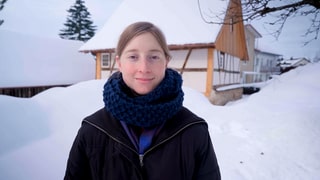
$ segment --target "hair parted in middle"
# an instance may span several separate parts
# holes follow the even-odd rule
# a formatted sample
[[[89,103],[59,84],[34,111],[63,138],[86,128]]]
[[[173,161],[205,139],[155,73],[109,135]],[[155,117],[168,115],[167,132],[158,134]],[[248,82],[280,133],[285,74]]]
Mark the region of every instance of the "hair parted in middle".
[[[164,51],[165,57],[170,61],[171,57],[167,43],[165,37],[163,33],[158,27],[153,24],[149,22],[135,22],[127,27],[122,33],[120,36],[116,49],[116,56],[121,56],[125,48],[130,41],[131,40],[135,37],[140,35],[144,33],[151,33],[156,39],[163,51]]]

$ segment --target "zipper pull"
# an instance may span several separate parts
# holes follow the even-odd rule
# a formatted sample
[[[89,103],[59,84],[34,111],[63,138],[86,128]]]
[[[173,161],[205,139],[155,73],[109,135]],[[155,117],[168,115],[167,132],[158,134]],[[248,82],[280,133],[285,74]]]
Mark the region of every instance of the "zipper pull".
[[[144,155],[143,154],[139,154],[140,166],[143,167],[144,163],[143,165],[143,161]]]

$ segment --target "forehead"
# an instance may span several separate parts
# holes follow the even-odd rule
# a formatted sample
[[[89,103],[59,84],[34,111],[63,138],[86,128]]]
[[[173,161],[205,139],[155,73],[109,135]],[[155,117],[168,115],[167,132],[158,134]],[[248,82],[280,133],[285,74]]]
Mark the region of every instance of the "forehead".
[[[140,50],[154,50],[163,51],[163,49],[161,47],[161,46],[157,40],[154,36],[154,35],[148,32],[146,32],[138,35],[132,38],[127,44],[124,49],[124,51],[133,50],[131,49]]]

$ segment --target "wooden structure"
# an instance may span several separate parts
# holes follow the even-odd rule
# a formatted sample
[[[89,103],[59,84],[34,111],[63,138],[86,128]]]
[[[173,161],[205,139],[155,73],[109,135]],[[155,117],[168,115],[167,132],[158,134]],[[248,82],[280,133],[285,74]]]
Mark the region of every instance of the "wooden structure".
[[[240,76],[239,67],[239,61],[248,59],[248,55],[242,17],[241,0],[222,1],[208,2],[207,6],[202,9],[210,9],[215,12],[213,9],[218,7],[217,14],[226,13],[223,24],[215,24],[205,23],[199,14],[207,14],[199,8],[196,0],[178,0],[174,1],[166,0],[161,1],[143,0],[132,1],[128,0],[124,0],[123,2],[109,19],[101,30],[96,35],[80,48],[80,52],[91,53],[96,56],[96,79],[105,78],[117,69],[114,58],[115,49],[117,38],[125,27],[130,24],[137,21],[149,21],[161,28],[166,36],[170,51],[173,55],[173,60],[169,64],[173,63],[172,67],[182,74],[185,83],[192,79],[205,85],[203,92],[209,97],[214,85],[223,85],[241,82],[239,77],[227,82],[222,79],[231,79],[232,75]]]
[[[31,97],[48,89],[55,87],[66,87],[70,85],[72,84],[70,84],[68,85],[60,85],[36,86],[18,87],[10,87],[0,88],[0,93],[1,95],[5,95],[22,98],[27,98]]]

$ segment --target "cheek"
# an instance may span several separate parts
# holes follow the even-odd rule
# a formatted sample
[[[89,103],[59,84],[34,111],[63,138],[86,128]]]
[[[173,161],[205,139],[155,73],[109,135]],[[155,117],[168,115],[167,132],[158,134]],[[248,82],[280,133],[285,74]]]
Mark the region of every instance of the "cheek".
[[[133,69],[134,71],[134,66],[130,64],[126,63],[122,63],[121,66],[121,71],[124,73],[132,73]]]
[[[156,68],[155,69],[155,75],[156,73],[159,77],[160,76],[161,79],[163,79],[165,75],[165,72],[167,67],[165,65],[160,67],[159,66]]]
[[[120,60],[118,60],[117,63],[119,69],[122,73],[127,71],[128,65],[124,62]]]

